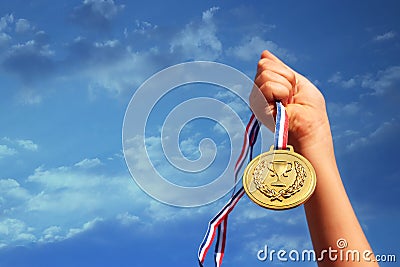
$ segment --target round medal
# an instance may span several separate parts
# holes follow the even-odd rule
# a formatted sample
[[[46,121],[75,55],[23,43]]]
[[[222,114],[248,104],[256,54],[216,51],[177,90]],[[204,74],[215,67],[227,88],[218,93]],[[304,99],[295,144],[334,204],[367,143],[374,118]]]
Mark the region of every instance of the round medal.
[[[298,153],[294,152],[293,147],[288,145],[286,150],[276,149],[272,146],[269,151],[258,156],[252,160],[246,168],[243,175],[243,184],[245,191],[251,200],[257,204],[265,208],[277,210],[282,210],[296,207],[306,202],[315,190],[316,182],[316,174],[310,162]]]

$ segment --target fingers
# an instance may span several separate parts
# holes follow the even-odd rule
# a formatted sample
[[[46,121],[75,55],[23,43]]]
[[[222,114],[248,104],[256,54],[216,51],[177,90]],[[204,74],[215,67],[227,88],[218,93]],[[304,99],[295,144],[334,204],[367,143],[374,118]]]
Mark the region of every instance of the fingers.
[[[250,106],[257,119],[269,129],[273,132],[274,130],[275,124],[273,111],[274,105],[270,105],[266,100],[261,91],[255,86],[254,86],[250,94],[249,98]]]
[[[281,101],[285,105],[288,103],[290,103],[296,87],[296,77],[295,72],[288,67],[280,60],[268,51],[264,51],[261,56],[261,58],[258,63],[257,74],[255,79],[255,83],[259,88],[268,102],[273,103],[276,101]]]

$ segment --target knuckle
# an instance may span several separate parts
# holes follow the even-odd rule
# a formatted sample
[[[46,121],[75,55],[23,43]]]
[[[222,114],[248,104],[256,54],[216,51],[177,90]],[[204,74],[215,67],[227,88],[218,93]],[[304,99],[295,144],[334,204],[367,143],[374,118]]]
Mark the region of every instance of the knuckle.
[[[267,90],[273,90],[274,86],[273,87],[273,82],[269,81],[266,81],[264,82],[262,87],[266,89]]]
[[[270,69],[271,67],[271,62],[269,60],[263,59],[258,61],[258,67],[257,65],[258,71],[258,72],[262,72]]]
[[[259,70],[263,68],[263,60],[262,59],[258,61],[257,67]]]
[[[268,50],[264,50],[261,54],[261,58],[266,58],[270,56],[270,52]]]
[[[258,62],[257,68],[260,70],[264,70],[267,66],[266,64],[266,60],[264,59],[260,59]]]
[[[267,69],[265,70],[263,70],[260,75],[261,75],[261,77],[263,81],[267,81],[271,80],[271,75],[269,70]]]

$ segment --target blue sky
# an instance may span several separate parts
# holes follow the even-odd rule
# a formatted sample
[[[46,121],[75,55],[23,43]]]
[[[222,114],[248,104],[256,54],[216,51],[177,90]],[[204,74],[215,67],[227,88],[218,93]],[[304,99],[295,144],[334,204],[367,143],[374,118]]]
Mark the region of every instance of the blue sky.
[[[398,162],[400,119],[398,110],[400,78],[400,24],[397,1],[309,1],[303,5],[290,1],[199,1],[144,1],[140,3],[118,0],[52,1],[29,1],[15,0],[0,2],[0,266],[10,267],[27,266],[196,266],[196,254],[208,221],[226,201],[227,197],[205,206],[194,208],[177,208],[160,203],[143,192],[132,179],[124,160],[121,134],[125,110],[136,89],[151,75],[174,64],[196,60],[209,60],[233,66],[252,78],[255,74],[257,61],[262,50],[269,49],[295,69],[306,76],[320,88],[326,99],[340,172],[350,198],[375,253],[400,255],[398,239],[400,216],[398,209],[400,191]],[[224,260],[225,266],[281,266],[279,262],[259,262],[255,254],[266,245],[274,249],[311,249],[303,207],[279,213],[262,209],[244,197],[230,216],[227,248]],[[179,140],[183,155],[193,160],[199,157],[198,143],[205,137],[213,138],[215,146],[205,147],[205,155],[214,148],[219,148],[212,171],[193,177],[175,171],[163,157],[159,139],[163,118],[182,101],[201,96],[213,97],[231,106],[244,122],[250,113],[242,103],[217,86],[184,86],[160,100],[153,114],[146,139],[150,155],[161,173],[185,185],[206,183],[210,177],[223,171],[230,149],[227,134],[211,120],[195,120],[183,128]],[[205,266],[213,266],[211,254]],[[302,266],[315,266],[314,263],[298,263]],[[233,135],[242,135],[239,128]]]

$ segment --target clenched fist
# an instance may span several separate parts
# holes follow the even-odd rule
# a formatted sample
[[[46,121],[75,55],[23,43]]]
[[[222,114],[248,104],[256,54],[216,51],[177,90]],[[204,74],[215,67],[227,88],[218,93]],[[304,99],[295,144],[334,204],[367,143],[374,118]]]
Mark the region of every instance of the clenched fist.
[[[254,87],[250,96],[250,104],[253,111],[257,118],[266,126],[272,130],[274,123],[273,119],[276,114],[276,101],[281,101],[286,108],[289,119],[289,144],[293,145],[296,150],[312,149],[316,146],[322,146],[331,145],[332,139],[323,95],[308,79],[293,70],[268,51],[264,51],[258,63],[257,72],[254,83],[258,87]]]

